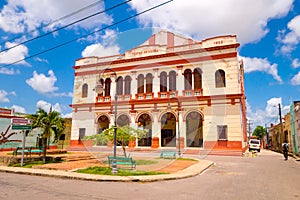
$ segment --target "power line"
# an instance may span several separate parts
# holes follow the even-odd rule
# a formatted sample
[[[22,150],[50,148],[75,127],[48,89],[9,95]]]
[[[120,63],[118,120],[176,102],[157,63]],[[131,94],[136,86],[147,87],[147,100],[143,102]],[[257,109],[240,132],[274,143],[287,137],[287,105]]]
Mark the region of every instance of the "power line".
[[[131,16],[119,21],[100,29],[94,31],[88,34],[86,34],[80,37],[75,38],[66,42],[65,42],[53,47],[40,52],[24,58],[14,62],[7,64],[1,67],[6,67],[29,59],[45,53],[61,47],[71,43],[80,39],[82,39],[88,36],[104,30],[108,28],[112,27],[116,25],[124,22],[150,11],[162,6],[169,3],[174,0],[169,0],[167,1],[162,3],[145,10],[141,12]]]
[[[109,8],[98,12],[88,16],[75,21],[66,25],[51,31],[46,33],[33,38],[17,44],[12,46],[8,48],[6,48],[2,50],[0,50],[0,53],[14,48],[19,46],[33,41],[37,39],[39,39],[46,36],[63,29],[68,27],[77,23],[88,19],[95,16],[103,13],[114,9],[131,1],[133,0],[127,0],[127,1],[120,3]]]
[[[57,19],[56,19],[53,21],[47,24],[39,26],[39,27],[26,33],[22,35],[22,36],[26,35],[25,36],[40,30],[51,25],[55,24],[57,22],[72,16],[81,12],[89,8],[96,6],[99,2],[103,1],[104,0],[100,0],[98,1],[93,3],[87,6],[77,10],[71,13]],[[10,42],[15,40],[21,38],[20,36],[16,36],[16,37],[10,39],[6,41],[1,43],[0,46],[2,46],[5,42],[10,41]],[[6,50],[3,50],[0,52],[4,51]]]

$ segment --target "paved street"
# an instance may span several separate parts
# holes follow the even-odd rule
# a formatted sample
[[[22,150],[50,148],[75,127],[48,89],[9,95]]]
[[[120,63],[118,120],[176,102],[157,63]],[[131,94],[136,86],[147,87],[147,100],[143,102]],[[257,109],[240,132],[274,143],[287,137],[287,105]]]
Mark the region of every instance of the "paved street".
[[[158,199],[240,199],[300,199],[300,161],[291,158],[287,161],[284,160],[282,155],[269,151],[264,151],[257,157],[231,157],[209,156],[205,158],[213,161],[217,164],[200,175],[190,178],[177,180],[146,183],[131,183],[101,182],[85,181],[34,176],[0,173],[0,188],[1,196],[8,200],[13,199],[58,199]]]

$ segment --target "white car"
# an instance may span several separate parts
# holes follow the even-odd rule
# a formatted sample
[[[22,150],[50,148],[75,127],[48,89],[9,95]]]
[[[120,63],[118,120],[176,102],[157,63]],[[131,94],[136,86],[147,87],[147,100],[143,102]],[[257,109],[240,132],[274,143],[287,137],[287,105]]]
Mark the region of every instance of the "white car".
[[[249,151],[254,150],[258,151],[259,153],[260,151],[260,146],[261,148],[260,140],[256,139],[250,139],[249,142]]]

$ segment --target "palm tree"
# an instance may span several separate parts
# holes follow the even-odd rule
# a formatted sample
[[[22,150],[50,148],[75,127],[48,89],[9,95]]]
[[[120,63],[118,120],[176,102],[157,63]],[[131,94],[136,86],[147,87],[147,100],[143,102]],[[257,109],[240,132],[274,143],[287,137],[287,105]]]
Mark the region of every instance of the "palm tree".
[[[60,113],[56,111],[52,111],[52,107],[51,107],[49,112],[48,113],[44,110],[40,108],[35,112],[37,113],[28,115],[26,117],[32,120],[32,124],[31,124],[33,129],[38,127],[42,129],[42,133],[43,149],[43,162],[46,163],[46,155],[47,139],[51,137],[54,133],[54,140],[57,140],[59,136],[62,132],[64,130],[65,126],[63,118],[60,117]]]

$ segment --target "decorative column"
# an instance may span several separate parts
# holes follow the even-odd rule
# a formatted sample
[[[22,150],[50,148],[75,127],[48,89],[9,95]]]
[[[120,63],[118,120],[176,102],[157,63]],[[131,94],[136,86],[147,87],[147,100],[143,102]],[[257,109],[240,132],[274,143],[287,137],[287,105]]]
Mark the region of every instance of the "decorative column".
[[[153,84],[153,88],[154,98],[158,98],[158,93],[160,90],[160,80],[158,76],[158,69],[154,69],[153,71],[154,71],[153,83],[151,84]]]
[[[158,120],[158,118],[159,112],[153,112],[153,120],[154,118],[152,125],[152,144],[151,148],[159,148],[160,146],[159,140],[160,136],[160,126]]]
[[[182,73],[183,73],[182,71],[183,67],[181,66],[177,66],[177,86],[178,96],[183,96],[182,92],[184,89],[184,77]]]
[[[137,75],[136,71],[132,71],[131,74],[132,74],[131,87],[131,95],[132,93],[131,97],[132,99],[136,99],[137,89]]]

